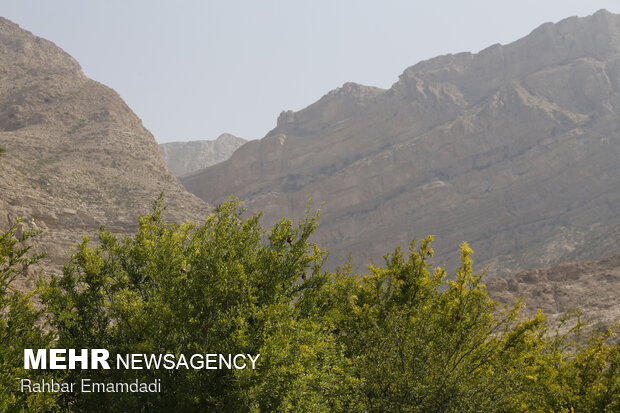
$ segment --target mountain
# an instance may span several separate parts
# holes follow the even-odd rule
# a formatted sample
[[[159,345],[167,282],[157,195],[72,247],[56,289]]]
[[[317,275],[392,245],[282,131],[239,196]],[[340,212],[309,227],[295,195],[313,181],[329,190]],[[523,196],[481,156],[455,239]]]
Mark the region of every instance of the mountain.
[[[583,311],[584,318],[608,326],[612,326],[620,320],[620,300],[618,300],[618,291],[620,291],[620,254],[598,261],[567,262],[545,269],[529,269],[507,279],[497,277],[486,284],[490,295],[496,299],[512,305],[518,298],[522,297],[526,306],[524,312],[532,317],[538,309],[542,309],[550,321],[557,321],[565,312],[579,308]]]
[[[352,251],[355,265],[381,259],[381,255],[398,245],[406,246],[412,239],[434,233],[438,262],[454,269],[458,261],[458,245],[466,239],[473,247],[478,265],[494,264],[490,271],[506,271],[558,263],[568,258],[580,260],[607,257],[620,243],[620,16],[602,10],[586,18],[571,17],[556,24],[545,23],[527,36],[508,45],[495,44],[477,53],[461,53],[436,57],[407,68],[396,83],[388,90],[348,83],[302,110],[282,112],[275,128],[261,140],[248,142],[225,161],[180,179],[187,189],[214,205],[234,193],[253,211],[263,210],[268,224],[283,216],[302,218],[309,198],[323,210],[315,240],[331,253],[330,265],[341,265]]]
[[[6,149],[0,161],[0,230],[4,230],[19,217],[24,218],[18,233],[32,226],[44,231],[35,241],[35,247],[48,253],[45,263],[48,268],[59,268],[71,248],[86,235],[95,235],[101,224],[114,232],[129,232],[136,228],[136,214],[148,212],[161,190],[165,190],[165,201],[168,205],[167,216],[173,220],[198,219],[207,215],[212,207],[187,192],[169,173],[161,158],[158,145],[139,119],[113,90],[86,77],[76,61],[53,43],[33,35],[6,19],[0,17],[0,147]]]
[[[179,177],[218,163],[222,162],[230,157],[235,150],[244,144],[246,140],[230,134],[224,133],[215,140],[203,140],[184,142],[173,142],[160,144],[160,148],[162,157],[168,168],[175,176]]]

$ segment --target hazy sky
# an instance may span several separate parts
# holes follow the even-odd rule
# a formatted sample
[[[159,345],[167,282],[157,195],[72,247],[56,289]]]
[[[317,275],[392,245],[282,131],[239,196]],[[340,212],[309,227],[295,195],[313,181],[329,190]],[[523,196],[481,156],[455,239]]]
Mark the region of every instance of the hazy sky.
[[[515,1],[488,0],[380,1],[353,0],[277,1],[191,1],[117,0],[95,1],[73,0],[0,0],[0,14],[38,35],[54,42],[76,58],[88,76],[115,89],[138,115],[159,142],[215,138],[224,131],[249,139],[260,138],[275,126],[277,116],[283,110],[298,110],[312,103],[329,91],[349,81],[389,88],[406,68],[422,60],[441,54],[480,50],[494,43],[509,43],[527,34],[540,24],[576,15],[585,16],[603,8],[620,14],[620,1],[523,0]]]

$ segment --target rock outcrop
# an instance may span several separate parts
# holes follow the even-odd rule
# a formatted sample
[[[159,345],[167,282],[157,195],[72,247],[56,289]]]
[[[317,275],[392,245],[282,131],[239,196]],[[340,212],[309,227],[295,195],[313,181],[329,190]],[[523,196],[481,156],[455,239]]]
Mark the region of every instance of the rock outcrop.
[[[183,142],[173,142],[160,144],[160,148],[162,157],[168,168],[176,177],[180,177],[226,160],[233,154],[235,150],[244,144],[246,140],[230,134],[224,133],[215,140],[202,140]]]
[[[0,146],[6,150],[0,160],[0,229],[4,230],[19,217],[24,218],[20,231],[32,226],[44,231],[34,242],[36,250],[45,250],[48,255],[44,263],[48,269],[58,269],[70,251],[85,235],[95,235],[101,225],[115,232],[130,232],[136,228],[136,215],[148,212],[161,191],[165,190],[168,218],[173,220],[198,219],[205,217],[210,210],[210,206],[186,191],[175,178],[171,177],[160,155],[159,148],[153,137],[143,126],[140,120],[113,90],[86,77],[75,60],[51,42],[35,36],[4,18],[0,18]]]
[[[246,143],[227,160],[181,179],[187,189],[214,205],[234,193],[253,211],[263,210],[268,225],[282,216],[302,218],[309,198],[324,204],[316,241],[331,252],[330,265],[341,265],[352,251],[355,264],[365,264],[370,258],[380,261],[382,254],[417,237],[435,234],[438,263],[454,268],[458,262],[458,245],[465,240],[471,243],[479,264],[495,263],[491,270],[517,269],[554,264],[567,259],[595,259],[611,254],[620,242],[620,24],[620,16],[601,11],[586,18],[569,18],[556,24],[546,23],[524,38],[507,45],[496,44],[476,54],[462,53],[437,57],[408,68],[390,89],[384,90],[348,83],[299,112],[282,112],[276,127],[261,140]]]
[[[586,321],[600,323],[608,328],[620,320],[620,301],[617,296],[620,289],[620,254],[598,261],[569,262],[544,269],[529,269],[506,279],[496,278],[487,283],[488,292],[493,298],[508,304],[514,304],[518,298],[522,297],[525,304],[524,314],[531,316],[540,308],[554,325],[566,312],[579,309],[583,312],[583,316]]]

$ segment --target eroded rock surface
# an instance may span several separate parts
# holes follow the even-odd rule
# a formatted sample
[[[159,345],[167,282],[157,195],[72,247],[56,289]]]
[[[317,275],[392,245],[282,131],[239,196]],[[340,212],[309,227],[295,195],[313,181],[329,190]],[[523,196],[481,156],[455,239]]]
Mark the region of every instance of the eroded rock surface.
[[[333,91],[303,110],[282,112],[276,127],[261,140],[246,143],[228,160],[181,179],[187,189],[214,205],[234,193],[253,211],[262,210],[269,225],[282,216],[301,218],[311,197],[317,206],[325,201],[316,240],[331,253],[330,266],[341,265],[352,251],[355,264],[363,265],[400,245],[407,246],[410,240],[434,233],[438,262],[454,269],[458,262],[458,246],[464,239],[470,243],[481,266],[494,263],[491,272],[550,265],[568,259],[598,259],[616,252],[620,244],[620,44],[620,16],[603,11],[586,18],[569,18],[556,24],[546,23],[524,38],[507,45],[494,45],[480,52],[441,56],[409,67],[388,91],[350,83]]]
[[[540,308],[553,323],[558,321],[566,312],[578,309],[582,311],[585,321],[600,323],[607,327],[612,326],[620,320],[620,254],[598,261],[568,262],[544,269],[532,269],[521,272],[512,277],[506,279],[496,278],[488,282],[487,289],[492,297],[508,304],[514,304],[521,296],[525,303],[524,314],[532,316]]]
[[[224,133],[215,140],[200,140],[184,142],[172,142],[160,144],[162,157],[168,168],[176,177],[180,177],[226,160],[233,154],[235,150],[248,141],[230,134]]]
[[[169,172],[161,158],[158,145],[139,119],[113,90],[86,77],[75,60],[51,42],[35,36],[4,18],[0,18],[0,146],[6,150],[0,160],[0,229],[4,230],[19,217],[24,218],[20,231],[33,227],[44,230],[34,243],[37,250],[45,250],[49,256],[43,262],[48,269],[59,269],[71,248],[86,235],[95,235],[101,225],[115,232],[130,232],[136,229],[136,215],[148,212],[161,191],[165,189],[168,219],[179,221],[189,219],[196,220],[206,217],[210,209],[209,205],[186,191]]]

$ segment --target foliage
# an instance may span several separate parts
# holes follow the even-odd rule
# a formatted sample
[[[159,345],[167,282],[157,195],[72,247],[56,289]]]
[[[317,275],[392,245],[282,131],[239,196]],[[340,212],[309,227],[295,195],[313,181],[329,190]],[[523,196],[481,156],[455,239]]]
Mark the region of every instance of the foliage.
[[[450,281],[441,267],[431,271],[428,261],[433,255],[430,236],[422,240],[417,250],[412,242],[407,260],[399,249],[386,258],[386,267],[369,267],[371,274],[358,280],[343,276],[335,285],[337,307],[331,317],[336,320],[339,340],[347,349],[346,356],[354,362],[356,376],[362,379],[361,399],[365,411],[427,412],[568,411],[617,411],[620,398],[619,346],[609,344],[613,334],[611,330],[595,331],[584,346],[581,333],[585,325],[577,318],[573,329],[561,334],[565,330],[561,324],[552,335],[542,313],[531,319],[519,318],[520,302],[512,309],[504,308],[489,298],[481,281],[483,274],[475,274],[472,269],[471,250],[465,242],[461,247],[461,266]]]
[[[559,333],[570,320],[568,314],[560,323],[553,334],[547,333],[540,353],[536,359],[530,376],[531,386],[530,392],[523,395],[523,405],[532,410],[534,406],[541,406],[548,410],[560,412],[611,412],[620,411],[620,347],[612,328],[603,329],[599,326],[586,335],[583,334],[584,325],[579,319],[579,314],[577,314],[577,321],[571,329],[564,333]],[[608,345],[614,341],[615,345]]]
[[[192,354],[197,353],[261,354],[258,370],[99,370],[71,370],[69,380],[77,382],[84,376],[96,381],[130,382],[138,378],[144,382],[162,378],[162,393],[148,396],[94,394],[67,395],[65,405],[86,411],[106,410],[193,411],[300,410],[327,411],[332,394],[346,400],[353,379],[348,376],[342,351],[319,318],[298,305],[302,296],[311,295],[329,280],[320,271],[325,255],[307,240],[316,225],[316,217],[310,216],[296,227],[284,219],[266,236],[259,226],[257,214],[244,220],[237,202],[230,202],[220,206],[204,224],[167,224],[161,219],[162,209],[159,204],[151,214],[140,218],[137,236],[119,239],[105,230],[100,231],[98,247],[92,247],[88,238],[80,245],[60,277],[55,277],[40,291],[43,301],[53,317],[51,323],[58,333],[58,345],[62,348],[107,348],[111,354],[150,353]]]
[[[284,219],[266,233],[259,224],[259,214],[245,218],[237,200],[224,203],[203,224],[169,224],[162,217],[164,210],[159,199],[151,213],[140,218],[136,235],[118,237],[102,228],[95,243],[86,238],[74,251],[62,274],[42,283],[38,292],[59,348],[106,348],[112,355],[133,353],[158,354],[233,353],[260,354],[256,370],[157,369],[145,370],[67,370],[64,380],[77,383],[83,378],[104,382],[161,381],[162,393],[64,393],[57,402],[63,411],[295,411],[374,412],[617,411],[620,407],[620,350],[611,330],[597,329],[586,335],[580,317],[568,317],[552,330],[541,313],[530,319],[520,316],[521,302],[513,308],[503,307],[489,298],[482,280],[484,273],[474,273],[470,247],[464,243],[461,248],[461,266],[451,279],[444,269],[432,266],[432,236],[411,244],[406,257],[399,249],[385,257],[385,266],[370,266],[368,276],[353,275],[350,265],[331,273],[322,269],[327,254],[309,241],[319,216],[310,212],[298,225]]]
[[[532,346],[530,342],[543,322],[541,317],[521,323],[517,320],[518,308],[511,311],[498,311],[497,304],[489,299],[480,281],[481,275],[472,273],[471,251],[465,243],[462,247],[462,266],[457,272],[455,280],[447,280],[444,269],[438,268],[431,272],[427,261],[433,254],[430,244],[433,237],[426,237],[416,252],[413,242],[406,261],[399,249],[386,259],[386,267],[370,267],[371,274],[355,284],[349,300],[342,301],[338,312],[351,315],[340,322],[340,339],[346,346],[360,376],[364,378],[363,397],[369,411],[495,411],[506,409],[520,389],[524,372],[522,362]]]
[[[51,333],[46,332],[40,327],[41,317],[41,311],[34,308],[31,302],[32,294],[22,294],[13,287],[13,283],[16,277],[25,273],[30,265],[34,264],[42,256],[30,254],[30,246],[23,246],[24,241],[36,234],[32,232],[24,232],[18,240],[16,236],[16,231],[19,221],[7,231],[0,234],[0,386],[3,390],[0,394],[0,411],[37,411],[53,409],[55,396],[53,393],[25,393],[20,391],[20,380],[25,377],[31,380],[52,379],[52,374],[42,370],[31,370],[27,371],[23,369],[23,348],[43,348],[50,347],[52,343]]]

